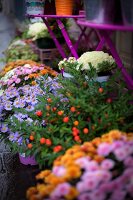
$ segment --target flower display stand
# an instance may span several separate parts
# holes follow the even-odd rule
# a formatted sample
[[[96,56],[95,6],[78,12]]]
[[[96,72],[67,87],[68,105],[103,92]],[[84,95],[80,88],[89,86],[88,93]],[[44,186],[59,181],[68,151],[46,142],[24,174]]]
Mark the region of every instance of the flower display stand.
[[[34,156],[29,157],[31,156],[26,157],[24,153],[23,154],[19,154],[20,163],[24,164],[25,165],[37,165],[37,162],[35,160]]]

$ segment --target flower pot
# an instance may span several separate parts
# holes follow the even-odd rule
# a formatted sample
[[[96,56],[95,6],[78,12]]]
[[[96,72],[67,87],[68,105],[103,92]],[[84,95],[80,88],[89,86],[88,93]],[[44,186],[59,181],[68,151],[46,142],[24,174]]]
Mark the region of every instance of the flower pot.
[[[36,40],[36,45],[37,43],[38,48],[43,49],[48,49],[55,48],[55,44],[53,40],[50,38],[40,38]]]
[[[103,0],[84,0],[84,7],[86,14],[86,19],[88,20],[96,23],[111,24],[114,22],[115,12],[115,0],[109,0],[111,1]]]
[[[44,14],[44,10],[45,0],[25,0],[26,2],[26,13],[31,15],[34,14]]]
[[[96,81],[101,82],[99,83],[107,82],[110,76],[98,76],[96,79]]]
[[[31,156],[26,157],[24,152],[23,154],[19,154],[20,163],[21,163],[25,165],[37,165],[38,164],[35,160],[34,156],[29,157]]]
[[[72,0],[55,0],[56,14],[57,15],[63,15],[61,16],[68,15],[72,15],[73,11],[74,1]]]
[[[124,1],[126,0],[121,0],[121,4],[122,14],[123,23],[126,25],[133,25],[133,0],[128,0]]]

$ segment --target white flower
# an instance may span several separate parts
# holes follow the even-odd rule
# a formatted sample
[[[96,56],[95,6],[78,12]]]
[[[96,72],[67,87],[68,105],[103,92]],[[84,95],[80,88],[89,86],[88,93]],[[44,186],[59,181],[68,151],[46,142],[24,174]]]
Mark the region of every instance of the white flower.
[[[11,70],[5,74],[5,76],[1,78],[2,81],[6,81],[11,77],[14,75],[14,71],[17,69],[13,69]]]
[[[41,22],[37,22],[37,23],[30,24],[29,26],[28,35],[35,38],[33,38],[34,40],[37,39],[38,34],[42,33],[43,32],[47,31],[47,28],[45,24]]]
[[[58,63],[58,64],[60,70],[63,68],[67,67],[69,64],[73,64],[77,62],[76,58],[74,57],[70,57],[68,58],[69,59],[65,58]]]
[[[91,63],[91,65],[95,68],[98,73],[100,70],[98,65],[104,63],[102,62],[107,62],[107,70],[105,69],[106,72],[108,70],[108,66],[110,69],[110,65],[111,67],[115,62],[112,56],[107,53],[105,53],[102,51],[93,51],[91,52],[87,52],[81,55],[81,57],[77,60],[79,64],[82,64],[82,70],[90,70],[90,66],[89,63]]]
[[[1,89],[0,92],[0,96],[2,96],[3,92],[5,91]]]

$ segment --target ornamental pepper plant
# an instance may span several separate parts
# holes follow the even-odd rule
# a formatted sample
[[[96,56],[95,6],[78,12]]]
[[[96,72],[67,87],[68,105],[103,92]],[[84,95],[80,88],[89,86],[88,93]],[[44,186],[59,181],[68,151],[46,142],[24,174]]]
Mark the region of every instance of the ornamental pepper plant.
[[[25,121],[18,120],[15,116],[8,120],[8,122],[12,131],[18,131],[24,139],[24,145],[18,147],[14,142],[13,144],[17,150],[26,152],[26,155],[35,155],[36,160],[40,165],[44,165],[44,160],[48,161],[49,166],[56,157],[64,153],[65,150],[76,144],[81,144],[86,141],[92,140],[93,138],[101,136],[104,133],[114,129],[118,129],[131,132],[133,127],[132,119],[133,115],[132,95],[132,91],[124,89],[125,85],[123,80],[118,81],[120,73],[114,74],[107,83],[102,84],[96,81],[96,73],[94,69],[88,72],[83,73],[71,67],[71,78],[65,78],[60,75],[58,77],[58,86],[56,82],[52,87],[50,82],[47,88],[43,88],[40,80],[40,87],[47,92],[48,90],[48,94],[43,96],[38,97],[38,103],[33,111],[29,112],[21,108],[20,112],[29,116],[32,120],[30,125]],[[52,91],[56,85],[56,91],[49,93],[50,89]]]

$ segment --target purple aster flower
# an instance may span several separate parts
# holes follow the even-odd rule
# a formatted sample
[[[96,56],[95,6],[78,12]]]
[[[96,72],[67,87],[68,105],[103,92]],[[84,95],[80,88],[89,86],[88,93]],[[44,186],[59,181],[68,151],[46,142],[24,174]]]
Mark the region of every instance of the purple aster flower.
[[[5,133],[9,130],[7,125],[3,124],[1,126],[1,130],[0,131],[3,133]]]
[[[21,137],[19,137],[17,141],[18,145],[22,145],[23,139],[22,135]]]
[[[24,101],[20,101],[19,109],[20,108],[24,108],[25,106],[25,102]]]
[[[34,98],[31,99],[31,104],[34,105],[36,105],[38,102],[38,100]]]
[[[34,106],[30,105],[29,105],[25,108],[28,112],[29,110],[29,112],[34,110]]]
[[[4,106],[5,110],[11,111],[9,110],[12,110],[12,106],[11,103],[9,103],[5,104],[5,108]]]
[[[13,104],[16,108],[20,108],[20,103],[22,102],[18,99],[15,99],[14,103]]]
[[[9,138],[10,141],[15,142],[18,140],[19,134],[20,133],[16,132],[14,133],[10,133]]]
[[[29,123],[32,123],[34,121],[32,119],[28,117],[25,121]]]
[[[26,101],[28,103],[30,103],[32,100],[31,96],[27,96]]]

